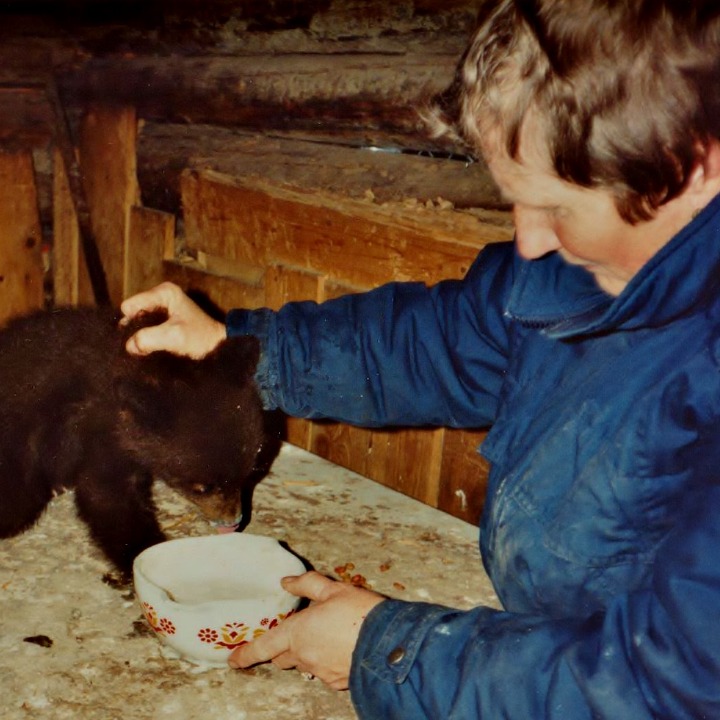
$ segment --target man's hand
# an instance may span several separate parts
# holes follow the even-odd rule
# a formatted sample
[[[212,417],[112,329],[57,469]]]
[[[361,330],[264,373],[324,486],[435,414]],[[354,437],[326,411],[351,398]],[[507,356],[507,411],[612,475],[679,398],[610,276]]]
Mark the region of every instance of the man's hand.
[[[370,610],[385,599],[379,594],[330,579],[316,572],[309,572],[297,577],[285,578],[282,583],[284,588],[295,595],[308,598],[312,601],[309,607],[288,619],[252,642],[237,649],[231,654],[229,662],[232,667],[241,668],[268,661],[283,669],[293,668],[310,673],[337,690],[347,689],[353,652],[364,620]]]
[[[168,311],[168,320],[160,325],[140,329],[127,340],[126,348],[129,353],[137,355],[144,355],[161,350],[198,359],[209,353],[227,336],[225,326],[209,316],[188,297],[178,286],[167,281],[149,290],[127,298],[121,305],[123,316],[122,323],[126,323],[140,313],[162,308]]]

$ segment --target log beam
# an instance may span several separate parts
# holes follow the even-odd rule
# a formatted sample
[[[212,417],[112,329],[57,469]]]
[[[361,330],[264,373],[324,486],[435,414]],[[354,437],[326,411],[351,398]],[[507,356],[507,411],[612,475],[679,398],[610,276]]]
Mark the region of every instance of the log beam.
[[[427,99],[450,83],[457,60],[456,54],[422,54],[395,56],[377,54],[321,55],[294,54],[279,56],[192,57],[114,57],[92,58],[76,71],[66,74],[63,79],[64,95],[71,102],[91,101],[102,105],[134,105],[140,118],[169,122],[206,123],[264,131],[292,131],[338,138],[361,145],[388,144],[439,150],[457,149],[445,143],[430,141],[417,111]]]

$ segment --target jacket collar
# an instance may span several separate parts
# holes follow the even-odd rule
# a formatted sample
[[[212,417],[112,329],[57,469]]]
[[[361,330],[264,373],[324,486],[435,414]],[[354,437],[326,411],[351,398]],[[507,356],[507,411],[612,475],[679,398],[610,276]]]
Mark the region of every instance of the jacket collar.
[[[504,314],[526,326],[542,328],[542,332],[548,336],[561,338],[619,330],[661,326],[690,312],[699,305],[720,295],[720,195],[718,195],[686,226],[649,260],[616,298],[599,289],[592,275],[581,267],[567,264],[555,252],[531,262],[516,257],[517,274]]]

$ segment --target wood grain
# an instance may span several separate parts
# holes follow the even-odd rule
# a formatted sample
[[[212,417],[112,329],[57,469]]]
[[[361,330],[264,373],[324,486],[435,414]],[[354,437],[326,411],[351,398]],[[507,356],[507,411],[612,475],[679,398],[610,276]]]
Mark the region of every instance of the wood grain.
[[[82,120],[79,144],[80,163],[83,173],[83,183],[90,211],[91,225],[105,271],[111,301],[118,305],[126,295],[124,285],[130,208],[138,204],[140,195],[136,175],[136,161],[135,146],[137,131],[137,123],[134,109],[127,107],[94,106],[88,109]]]
[[[43,289],[42,240],[31,154],[26,152],[16,153],[0,153],[0,186],[5,189],[0,195],[0,227],[2,227],[3,239],[0,243],[0,323],[4,323],[8,318],[43,306],[44,296]]]

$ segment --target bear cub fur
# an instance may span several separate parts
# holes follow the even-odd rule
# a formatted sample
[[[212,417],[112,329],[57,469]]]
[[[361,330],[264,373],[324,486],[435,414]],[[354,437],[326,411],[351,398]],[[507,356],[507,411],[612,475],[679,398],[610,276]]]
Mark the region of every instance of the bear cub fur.
[[[142,358],[129,355],[123,347],[128,337],[142,326],[158,324],[168,317],[161,311],[145,314],[125,328],[118,325],[119,313],[107,308],[67,308],[38,312],[12,320],[0,333],[0,537],[12,537],[33,525],[55,494],[74,488],[78,514],[87,524],[94,540],[126,579],[130,576],[133,560],[140,551],[165,539],[157,520],[150,487],[156,477],[195,503],[208,519],[227,525],[240,523],[242,500],[262,469],[257,466],[267,439],[265,414],[253,379],[259,352],[255,337],[229,338],[203,360],[193,360],[158,351]]]

